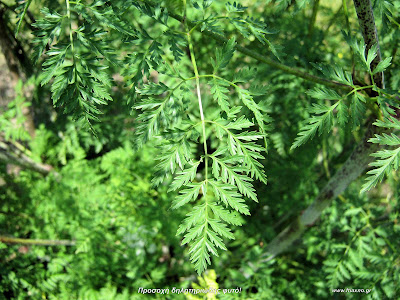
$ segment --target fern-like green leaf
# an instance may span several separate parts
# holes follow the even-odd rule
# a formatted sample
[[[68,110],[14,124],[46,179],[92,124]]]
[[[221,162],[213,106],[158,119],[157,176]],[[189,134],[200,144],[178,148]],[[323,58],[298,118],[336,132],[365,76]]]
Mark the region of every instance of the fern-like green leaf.
[[[225,127],[228,129],[240,130],[248,128],[254,125],[254,123],[250,122],[245,116],[241,116],[235,120],[228,123]]]
[[[89,125],[91,120],[98,120],[98,115],[102,114],[99,107],[106,104],[112,100],[109,91],[112,85],[108,68],[101,60],[104,58],[115,64],[112,52],[102,39],[105,31],[100,29],[93,29],[94,23],[92,19],[89,23],[78,28],[75,33],[71,33],[67,42],[59,38],[63,19],[68,20],[70,28],[75,16],[70,12],[81,13],[86,19],[89,12],[93,13],[98,8],[90,8],[85,5],[75,5],[70,8],[68,3],[67,14],[63,16],[46,8],[40,10],[44,15],[43,19],[38,20],[34,25],[38,30],[34,32],[35,38],[34,58],[36,62],[43,53],[48,45],[47,58],[43,64],[43,72],[40,78],[42,86],[54,79],[51,87],[53,104],[64,108],[64,112],[73,114],[76,119],[86,120]],[[103,57],[96,56],[101,54]]]
[[[224,46],[223,48],[217,48],[216,51],[216,59],[215,64],[212,60],[214,71],[214,75],[219,69],[224,69],[232,58],[236,44],[235,39],[231,38]]]
[[[197,162],[192,164],[192,166],[183,170],[177,174],[171,186],[168,191],[174,191],[182,187],[183,186],[187,186],[188,182],[192,182],[196,175],[197,169],[200,163],[200,161]]]
[[[174,199],[172,206],[173,209],[176,209],[186,204],[191,201],[196,199],[199,194],[201,189],[205,190],[204,189],[204,186],[205,182],[202,182],[198,183],[193,183],[185,185],[189,188],[181,190],[179,195]]]
[[[367,177],[367,182],[363,186],[361,192],[365,192],[371,189],[377,184],[382,181],[385,174],[389,174],[393,170],[397,170],[399,166],[400,162],[400,146],[394,150],[382,150],[377,152],[372,155],[379,159],[369,165],[376,168],[369,170],[367,174],[372,176]],[[382,140],[393,139],[397,138],[397,145],[400,145],[400,140],[397,136],[390,138],[386,135],[382,136]]]
[[[211,90],[210,90],[214,98],[218,103],[222,110],[226,112],[227,113],[229,113],[230,109],[230,105],[228,101],[229,97],[228,96],[229,90],[226,88],[230,85],[229,84],[222,80],[221,80],[214,78],[210,81],[211,86]]]
[[[352,119],[353,126],[356,127],[362,124],[362,122],[364,119],[366,108],[364,103],[366,102],[365,98],[360,94],[358,93],[354,93],[352,99],[351,103],[350,108]]]
[[[230,239],[234,239],[234,236],[230,230],[225,224],[213,219],[209,219],[208,222],[209,226],[210,225],[214,232],[223,237]],[[220,238],[219,240],[222,242],[222,241]],[[209,232],[212,234],[212,231]],[[224,248],[219,247],[222,249]],[[215,234],[214,236],[216,236]]]
[[[265,128],[264,123],[264,109],[259,105],[255,102],[252,96],[249,91],[246,90],[238,87],[236,90],[237,90],[239,97],[239,98],[248,109],[252,111],[259,126],[261,130],[261,132],[264,132]]]
[[[323,87],[321,88],[314,88],[314,89],[307,92],[308,95],[314,98],[324,100],[337,100],[341,98],[341,97],[337,92],[333,90],[328,88]]]
[[[213,173],[215,178],[221,178],[226,183],[237,186],[240,192],[244,195],[257,202],[257,196],[253,187],[251,183],[252,179],[244,174],[246,173],[246,168],[238,166],[243,162],[243,157],[239,156],[235,156],[226,158],[221,158],[217,155],[220,153],[225,153],[229,150],[226,147],[219,149],[219,153],[214,153],[211,157],[213,161],[212,167]]]
[[[179,227],[176,235],[180,235],[187,231],[193,226],[201,221],[205,213],[205,207],[204,203],[199,205],[194,206],[190,213],[187,214],[187,216]]]
[[[209,181],[209,182],[213,190],[216,197],[221,201],[228,207],[229,206],[239,212],[246,215],[250,215],[248,208],[241,196],[237,191],[235,186],[212,180]]]
[[[392,57],[388,57],[383,60],[381,60],[373,71],[372,73],[373,75],[384,71],[388,68],[391,64]]]
[[[165,98],[160,100],[155,98],[146,98],[133,107],[138,110],[140,109],[143,111],[136,120],[140,122],[137,128],[137,134],[138,138],[139,138],[137,142],[139,147],[140,147],[153,137],[159,133],[162,128],[167,127],[169,123],[169,118],[165,110],[168,101],[175,101],[168,94]]]
[[[305,143],[310,139],[314,137],[318,130],[320,135],[325,132],[329,132],[333,124],[333,110],[336,108],[340,101],[331,106],[328,106],[320,104],[314,104],[311,112],[317,114],[311,117],[307,120],[308,124],[303,127],[299,133],[295,141],[291,147],[291,149],[297,148]]]
[[[173,140],[166,142],[159,147],[160,155],[156,159],[160,161],[156,167],[156,172],[154,175],[152,182],[154,186],[157,186],[163,182],[165,178],[172,175],[178,167],[183,170],[185,165],[191,160],[191,147],[188,140],[184,138],[181,138],[175,141]]]
[[[382,181],[385,174],[388,175],[391,171],[399,169],[400,162],[400,137],[393,133],[389,135],[385,133],[379,135],[375,135],[375,138],[371,138],[369,142],[386,146],[396,147],[393,149],[388,149],[380,150],[371,155],[378,159],[369,165],[375,168],[371,170],[366,174],[371,175],[366,179],[367,181],[363,186],[361,192],[362,193],[367,191],[374,187],[378,183]],[[374,123],[377,126],[387,128],[400,128],[400,121],[393,117],[389,117],[391,118],[386,118],[382,121],[380,120]]]
[[[230,211],[224,208],[216,203],[211,202],[209,205],[216,218],[217,218],[229,224],[231,224],[237,226],[241,226],[243,223],[243,221],[239,214],[235,211]]]
[[[246,167],[246,172],[252,176],[266,184],[267,180],[263,167],[259,160],[265,158],[259,153],[264,151],[265,149],[259,145],[253,142],[247,142],[255,137],[254,135],[251,136],[243,134],[240,139],[240,135],[236,134],[230,129],[239,126],[246,126],[250,125],[250,122],[244,122],[244,118],[240,120],[241,125],[235,125],[235,121],[231,122],[227,125],[225,125],[219,120],[212,122],[215,126],[216,129],[222,135],[217,135],[221,140],[223,131],[227,136],[225,141],[227,143],[227,147],[229,151],[232,155],[238,155],[243,156],[243,161]],[[264,135],[258,134],[259,138]]]
[[[344,71],[343,68],[340,67],[336,65],[323,65],[311,63],[314,67],[321,71],[327,77],[344,84],[352,87],[355,88],[353,81],[352,76],[349,72]]]
[[[340,126],[344,127],[347,122],[348,122],[349,114],[349,109],[347,105],[346,104],[345,100],[340,100],[338,106],[337,105],[338,117],[338,122]]]
[[[16,26],[17,24],[15,31],[15,36],[17,37],[19,32],[24,18],[30,5],[32,2],[32,0],[26,0],[24,1],[19,1],[20,3],[18,6],[16,10],[21,12],[19,14],[18,12],[17,18],[18,20]]]

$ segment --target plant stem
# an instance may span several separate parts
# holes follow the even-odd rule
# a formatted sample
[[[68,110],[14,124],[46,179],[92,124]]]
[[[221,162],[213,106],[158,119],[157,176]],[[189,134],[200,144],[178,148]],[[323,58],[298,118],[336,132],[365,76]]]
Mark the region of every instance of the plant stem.
[[[36,239],[32,239],[18,238],[12,237],[0,236],[0,242],[8,244],[22,244],[29,245],[50,246],[59,246],[57,245],[64,246],[73,246],[77,243],[76,242],[72,240],[52,240]]]
[[[336,22],[337,22],[337,18],[338,18],[343,8],[343,3],[338,10],[334,13],[327,26],[324,31],[324,36],[328,36],[327,35],[332,25]]]
[[[348,0],[342,0],[342,4],[343,10],[345,16],[346,26],[347,32],[350,37],[351,34],[351,29],[350,25],[349,16],[348,10],[347,3]],[[352,68],[352,73],[354,79],[355,76],[355,61],[354,52],[351,46],[350,48],[350,52]]]
[[[373,71],[381,60],[381,55],[379,45],[377,30],[375,24],[373,12],[372,7],[370,0],[353,0],[358,18],[359,23],[366,47],[366,53],[374,44],[378,45],[377,55],[375,59],[371,62],[371,70]],[[384,89],[384,79],[383,72],[379,72],[372,77],[377,86]]]
[[[72,53],[74,53],[74,47],[72,31],[71,15],[70,8],[70,4],[69,0],[66,0],[67,12],[67,16],[69,20],[69,36],[70,40],[71,48]],[[74,54],[73,55],[74,57]]]
[[[43,164],[36,162],[29,157],[16,145],[12,142],[8,142],[0,139],[0,161],[3,161],[7,163],[12,163],[20,166],[27,169],[35,171],[43,175],[48,175],[53,168],[52,166]],[[59,173],[54,172],[55,176]]]
[[[352,33],[351,32],[351,30],[350,26],[348,10],[347,5],[347,0],[342,0],[342,5],[345,17],[346,25],[346,29],[348,30],[348,34]]]
[[[202,127],[203,140],[205,163],[205,185],[202,186],[204,200],[205,202],[205,215],[204,226],[203,243],[202,247],[205,249],[202,251],[206,251],[206,246],[208,226],[208,205],[207,196],[208,174],[208,156],[206,136],[205,125],[205,121],[202,103],[201,93],[200,86],[200,77],[197,66],[191,34],[192,30],[189,30],[188,26],[186,22],[186,0],[184,0],[184,22],[185,28],[187,32],[187,37],[189,48],[190,56],[194,71],[195,75],[197,96]]]
[[[205,124],[205,120],[203,110],[201,95],[200,84],[200,75],[199,75],[196,61],[194,53],[194,49],[191,37],[191,36],[188,32],[187,37],[189,46],[190,54],[191,59],[195,75],[196,81],[197,98],[198,98],[199,109],[202,126],[203,138],[203,142],[205,157],[205,177],[206,183],[207,185],[208,171],[208,155],[206,137]]]
[[[320,0],[314,0],[313,8],[312,13],[311,19],[310,20],[308,32],[308,36],[311,37],[313,32],[316,20],[316,18],[318,11]]]

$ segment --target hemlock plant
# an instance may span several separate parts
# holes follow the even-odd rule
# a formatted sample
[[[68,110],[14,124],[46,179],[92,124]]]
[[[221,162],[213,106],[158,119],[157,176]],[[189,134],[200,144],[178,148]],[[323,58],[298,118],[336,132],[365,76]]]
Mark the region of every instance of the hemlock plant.
[[[370,166],[360,192],[364,195],[399,167],[400,157],[398,76],[394,74],[393,57],[384,55],[380,47],[389,40],[379,41],[374,12],[378,12],[378,23],[392,40],[398,41],[399,4],[394,1],[375,0],[343,1],[341,9],[346,22],[341,34],[343,52],[350,52],[351,65],[331,63],[324,58],[322,63],[301,61],[302,67],[295,66],[279,45],[274,42],[281,33],[265,18],[256,14],[256,9],[245,6],[247,2],[173,0],[169,1],[83,0],[59,2],[21,0],[16,8],[18,18],[14,25],[16,37],[27,33],[25,21],[31,5],[41,6],[40,11],[30,29],[34,37],[31,42],[33,62],[43,66],[37,77],[41,86],[50,86],[52,104],[71,117],[82,126],[96,135],[96,124],[103,119],[102,109],[113,100],[113,88],[122,85],[126,102],[131,108],[131,117],[135,124],[132,152],[139,151],[148,143],[157,149],[151,187],[155,189],[167,186],[172,210],[191,208],[176,230],[197,273],[202,275],[214,257],[229,249],[225,242],[236,238],[231,229],[244,224],[245,216],[250,216],[250,201],[258,202],[257,187],[267,184],[269,152],[276,151],[282,158],[299,153],[310,143],[320,143],[326,150],[330,136],[342,132],[343,141],[355,145],[348,152],[344,142],[339,146],[344,156],[331,177],[328,165],[324,165],[328,178],[309,206],[283,228],[263,250],[259,263],[267,263],[291,247],[296,240],[319,219],[325,208]],[[279,82],[262,80],[269,67],[311,86],[297,101],[310,100],[299,114],[299,105],[293,104],[293,115],[303,119],[287,119],[288,124],[299,132],[296,137],[281,132],[276,114],[283,113],[270,96],[279,88]],[[365,247],[358,255],[350,242],[343,255],[350,258],[348,263],[345,258],[326,260],[331,285],[338,285],[358,272],[366,279],[361,256],[367,257],[371,251]],[[308,35],[313,35],[319,1],[274,1],[277,11],[292,7],[294,16],[313,4]],[[377,236],[384,238],[387,233],[378,232],[366,216],[364,229],[371,228],[371,237],[364,242],[374,244]],[[349,5],[354,5],[357,16],[359,32],[351,30],[357,26],[349,22]],[[34,162],[25,162],[23,157],[9,155],[13,161],[33,169]],[[1,130],[9,128],[9,116],[0,117]],[[217,46],[211,49],[204,43],[215,41]],[[367,239],[361,231],[355,231],[354,235]],[[258,5],[267,5],[272,1],[258,1]],[[394,260],[398,259],[397,250],[392,249]],[[301,47],[304,36],[299,39],[297,47]],[[361,212],[357,211],[348,215],[352,217]],[[262,69],[254,67],[254,60]],[[285,95],[279,94],[283,104]]]

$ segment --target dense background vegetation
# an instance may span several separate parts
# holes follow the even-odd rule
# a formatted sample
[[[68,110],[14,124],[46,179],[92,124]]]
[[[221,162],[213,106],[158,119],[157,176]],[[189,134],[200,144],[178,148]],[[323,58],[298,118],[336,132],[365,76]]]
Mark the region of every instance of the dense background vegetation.
[[[396,170],[400,161],[398,108],[400,83],[398,48],[400,37],[400,2],[375,0],[372,4],[379,41],[379,49],[361,33],[365,30],[352,1],[257,1],[159,1],[158,5],[150,1],[2,1],[0,5],[2,84],[0,88],[0,297],[7,299],[202,299],[204,295],[145,295],[137,293],[139,288],[181,288],[218,287],[222,289],[242,288],[239,294],[217,295],[216,299],[299,299],[350,298],[395,299],[400,296],[399,176]],[[231,232],[219,229],[227,250],[211,256],[211,265],[191,263],[189,248],[176,233],[186,215],[194,211],[192,200],[208,196],[203,187],[188,201],[178,187],[194,185],[207,177],[206,156],[218,149],[231,171],[236,164],[253,165],[253,169],[235,169],[244,181],[226,179],[229,204],[243,194],[247,208],[239,201],[226,218],[232,225]],[[196,89],[200,88],[206,120],[214,120],[247,136],[250,153],[262,153],[253,162],[232,158],[220,131],[213,127],[190,131],[184,117],[193,122],[201,120]],[[191,145],[181,155],[195,171],[174,185],[170,173],[179,173],[178,161],[164,159],[185,133]],[[205,77],[196,85],[193,60],[194,52],[199,75],[215,74],[236,84],[233,89],[221,79],[217,84]],[[385,145],[366,181],[366,167],[377,148],[365,141],[376,135],[375,144]],[[164,96],[175,96],[151,126],[146,124]],[[371,293],[332,293],[335,288],[370,289]],[[223,175],[213,164],[211,174]],[[306,219],[307,212],[316,216],[317,221]],[[263,181],[262,168],[268,179],[267,185]],[[183,78],[182,86],[170,91]],[[233,107],[243,105],[239,113]],[[384,80],[379,76],[384,69]]]

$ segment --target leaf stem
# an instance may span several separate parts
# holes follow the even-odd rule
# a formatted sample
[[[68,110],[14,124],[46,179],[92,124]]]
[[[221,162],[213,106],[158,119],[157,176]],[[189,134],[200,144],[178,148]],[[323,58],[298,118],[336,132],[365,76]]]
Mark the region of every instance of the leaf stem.
[[[203,142],[205,157],[205,179],[207,182],[208,172],[208,158],[207,145],[206,138],[205,125],[205,121],[202,103],[201,93],[200,86],[200,82],[199,78],[200,78],[194,53],[194,49],[191,37],[192,36],[188,33],[187,35],[191,59],[195,75],[196,83],[196,88],[199,107],[200,116],[202,125],[203,138]]]
[[[314,0],[313,8],[311,17],[308,30],[308,36],[311,37],[314,29],[315,24],[318,11],[319,7],[319,4],[320,0]]]
[[[207,196],[208,174],[208,156],[206,136],[205,125],[205,121],[202,103],[200,84],[200,77],[197,66],[192,39],[191,36],[191,32],[188,27],[186,21],[186,0],[184,0],[184,18],[183,22],[187,31],[187,37],[189,48],[190,56],[193,68],[195,75],[197,96],[202,127],[203,140],[205,164],[205,186],[203,185],[202,187],[205,204],[205,213],[204,228],[202,250],[204,252],[207,250],[206,245],[207,245],[208,219],[208,205]]]
[[[348,11],[347,2],[349,0],[342,0],[342,4],[343,10],[345,17],[347,33],[350,35],[351,35],[351,28],[349,19],[349,15]],[[353,77],[354,77],[355,71],[355,61],[354,52],[351,46],[350,49],[350,54],[351,58],[352,70]]]
[[[12,237],[0,236],[0,242],[8,244],[22,244],[29,245],[50,246],[59,246],[57,245],[66,246],[73,246],[77,243],[76,242],[72,240],[53,240],[33,239],[18,238]]]
[[[53,167],[49,165],[39,163],[33,160],[29,155],[30,152],[26,152],[23,147],[19,144],[15,142],[10,141],[8,142],[0,139],[0,162],[3,161],[7,163],[11,162],[20,166],[27,169],[35,171],[44,175],[48,175],[53,169]],[[55,175],[59,173],[54,172]]]
[[[374,85],[370,85],[366,86],[356,87],[355,88],[343,97],[341,98],[345,98],[356,92],[360,91],[361,90],[369,89],[374,87]]]
[[[69,35],[71,47],[71,50],[74,58],[74,47],[72,31],[71,13],[70,10],[70,1],[68,0],[66,0],[67,12],[67,16],[69,20]]]
[[[213,124],[220,127],[221,128],[230,136],[237,142],[240,147],[244,157],[248,158],[251,165],[254,169],[258,170],[258,169],[257,165],[255,165],[248,151],[243,144],[238,138],[235,134],[234,134],[228,129],[224,126],[217,122],[209,120],[204,121],[207,123]],[[267,180],[264,174],[259,171],[257,171],[258,173],[258,179],[265,184],[267,184]]]
[[[194,71],[195,75],[196,83],[196,87],[198,102],[202,128],[203,139],[205,168],[205,185],[202,186],[204,200],[205,202],[205,210],[204,231],[203,240],[206,241],[208,228],[208,205],[207,196],[208,174],[208,156],[206,136],[205,125],[205,121],[202,103],[201,93],[200,86],[200,78],[195,57],[193,44],[190,32],[186,23],[186,18],[184,19],[185,25],[187,32],[187,37],[189,48],[190,56]],[[186,2],[185,0],[184,13],[186,17]],[[205,247],[205,241],[202,247]]]

